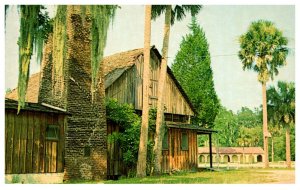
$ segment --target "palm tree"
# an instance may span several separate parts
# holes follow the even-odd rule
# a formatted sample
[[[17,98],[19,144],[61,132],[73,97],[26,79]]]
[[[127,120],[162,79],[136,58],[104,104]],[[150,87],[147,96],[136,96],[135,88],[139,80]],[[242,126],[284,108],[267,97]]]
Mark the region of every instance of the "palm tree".
[[[290,128],[295,122],[295,84],[292,82],[288,83],[280,81],[279,81],[277,85],[277,89],[273,86],[272,86],[267,90],[268,104],[269,115],[270,121],[276,125],[284,127],[286,131],[286,163],[288,168],[292,167],[291,166],[290,140]]]
[[[149,109],[149,86],[150,80],[149,76],[150,62],[150,51],[151,29],[151,5],[146,5],[145,8],[145,19],[144,40],[144,56],[143,77],[143,95],[142,122],[140,136],[140,140],[138,157],[137,168],[137,177],[145,177],[146,175],[146,167],[147,153],[148,131]]]
[[[164,13],[165,13],[165,18],[164,33],[162,53],[162,58],[160,70],[160,74],[158,88],[157,114],[156,125],[155,143],[154,148],[154,174],[161,174],[162,145],[162,141],[164,132],[163,129],[163,111],[164,107],[163,102],[163,96],[164,86],[166,78],[167,66],[167,62],[169,45],[170,27],[174,24],[175,20],[181,21],[185,16],[185,12],[190,12],[192,16],[195,16],[200,10],[202,6],[200,5],[183,5],[181,6],[177,5],[173,7],[170,5],[152,5],[152,19],[156,20],[155,19]]]
[[[288,42],[287,38],[283,36],[281,31],[276,28],[272,22],[263,20],[258,20],[260,21],[252,22],[248,30],[245,34],[240,36],[239,40],[241,49],[238,54],[238,55],[241,60],[243,65],[243,69],[253,70],[258,73],[258,80],[262,85],[263,124],[264,148],[265,164],[265,168],[269,168],[268,151],[268,138],[267,115],[267,109],[266,84],[271,76],[272,81],[274,76],[278,74],[278,67],[282,66],[286,64],[286,59],[288,52],[286,46]]]

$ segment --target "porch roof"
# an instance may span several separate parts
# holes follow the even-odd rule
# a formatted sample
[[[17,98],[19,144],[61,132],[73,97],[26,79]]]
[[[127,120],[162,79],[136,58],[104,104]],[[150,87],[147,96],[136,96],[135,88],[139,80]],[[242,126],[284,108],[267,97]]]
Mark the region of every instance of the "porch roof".
[[[174,128],[187,129],[192,130],[196,130],[198,134],[209,134],[216,133],[219,131],[211,129],[198,126],[199,125],[191,124],[167,124],[167,127]]]

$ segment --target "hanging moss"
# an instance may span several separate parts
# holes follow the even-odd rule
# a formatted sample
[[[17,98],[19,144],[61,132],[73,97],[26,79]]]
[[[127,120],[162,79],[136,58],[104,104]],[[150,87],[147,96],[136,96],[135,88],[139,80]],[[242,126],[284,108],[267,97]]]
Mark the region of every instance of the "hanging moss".
[[[94,101],[95,97],[95,93],[97,89],[98,74],[99,72],[100,63],[103,57],[103,54],[106,43],[108,27],[110,22],[113,18],[114,17],[117,6],[113,5],[93,5],[89,6],[82,6],[81,11],[81,16],[83,19],[86,15],[87,9],[91,10],[90,11],[92,22],[91,33],[90,32],[92,44],[91,45],[91,74],[92,82],[91,87],[92,101]]]
[[[65,45],[66,43],[66,35],[67,37],[66,30],[66,26],[67,6],[65,5],[58,5],[56,15],[54,19],[53,30],[53,62],[52,79],[62,79],[63,73],[63,68],[65,59],[66,51]],[[63,92],[64,84],[65,83],[61,82],[59,88],[61,89],[57,89],[57,87],[53,86],[53,93],[57,90],[61,92],[62,93]],[[55,84],[54,81],[53,84]]]
[[[44,36],[46,36],[44,26],[49,17],[46,16],[39,11],[42,9],[44,9],[44,7],[40,5],[22,5],[19,7],[20,13],[20,33],[18,41],[19,49],[19,66],[18,89],[18,113],[25,104],[25,99],[28,82],[29,74],[30,60],[34,49],[33,48],[34,46],[37,54],[38,61],[41,61],[42,53]],[[40,24],[43,23],[43,25]]]

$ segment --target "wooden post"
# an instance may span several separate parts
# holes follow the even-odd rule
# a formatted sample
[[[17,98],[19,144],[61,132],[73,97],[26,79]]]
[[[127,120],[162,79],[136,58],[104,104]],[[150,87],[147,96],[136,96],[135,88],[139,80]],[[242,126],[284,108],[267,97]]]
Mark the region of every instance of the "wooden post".
[[[214,167],[213,166],[212,161],[212,142],[211,135],[212,135],[210,132],[209,137],[209,149],[210,163],[210,168]]]

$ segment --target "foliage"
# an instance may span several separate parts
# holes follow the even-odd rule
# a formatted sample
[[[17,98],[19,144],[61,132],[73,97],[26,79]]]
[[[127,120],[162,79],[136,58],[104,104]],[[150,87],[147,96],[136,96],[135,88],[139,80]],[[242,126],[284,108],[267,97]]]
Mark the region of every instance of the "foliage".
[[[108,140],[111,144],[111,142],[118,142],[122,151],[123,159],[122,159],[124,163],[128,169],[131,177],[136,175],[134,174],[135,170],[138,156],[139,142],[141,122],[141,117],[137,114],[136,114],[134,109],[132,105],[124,104],[119,104],[116,99],[108,99],[106,102],[106,114],[109,121],[114,123],[120,126],[121,128],[120,132],[115,132],[111,135],[108,136]],[[153,140],[149,138],[147,145],[147,151],[148,149],[147,156],[147,172],[149,175],[151,168],[151,163],[153,160]],[[155,123],[156,110],[149,110],[149,134],[154,133]]]
[[[269,79],[269,78],[273,79],[274,75],[278,75],[278,67],[282,66],[286,64],[286,59],[288,52],[288,50],[286,46],[288,42],[287,38],[283,36],[282,32],[276,28],[272,22],[263,20],[258,20],[260,21],[252,22],[248,30],[245,34],[240,36],[239,40],[241,49],[238,54],[241,60],[243,65],[243,69],[253,70],[258,73],[258,81],[262,83],[266,83]]]
[[[294,143],[295,137],[293,133],[291,137],[290,128],[294,127],[295,119],[295,86],[294,82],[286,83],[288,82],[279,81],[277,84],[277,88],[273,86],[269,87],[267,91],[268,103],[268,111],[270,123],[276,128],[282,127],[285,128],[286,133],[285,138],[291,139],[287,143],[285,139],[281,138],[281,140],[285,140],[283,142],[286,142],[286,146],[285,151],[286,155],[286,159],[288,167],[290,167],[290,157],[294,157]],[[282,152],[285,148],[280,147],[282,148],[277,151],[279,151],[282,159]],[[278,139],[273,139],[276,140]]]
[[[188,12],[190,12],[192,16],[193,16],[197,15],[202,7],[201,5],[176,5],[172,7],[171,21],[171,25],[175,24],[175,20],[180,21],[187,15],[184,15]],[[168,5],[152,5],[152,14],[151,16],[153,20],[154,20],[164,13],[166,10]]]
[[[237,144],[237,140],[239,133],[239,131],[237,119],[235,114],[230,110],[228,111],[225,107],[221,107],[217,116],[216,117],[214,124],[214,129],[219,131],[217,135],[219,146],[223,146],[227,147],[236,146]]]
[[[249,128],[248,127],[240,126],[239,131],[239,135],[237,139],[236,138],[237,144],[237,146],[246,147],[261,147],[263,146],[262,142],[263,143],[262,127],[261,126],[257,126]]]
[[[90,12],[90,17],[92,21],[91,34],[90,32],[91,40],[91,61],[92,81],[91,88],[92,98],[94,101],[95,91],[99,88],[97,87],[99,78],[98,74],[99,72],[100,63],[103,57],[104,49],[106,45],[107,33],[110,21],[114,18],[115,13],[117,6],[115,5],[82,5],[81,8],[82,19],[84,20],[87,8]]]
[[[286,83],[288,82],[278,81],[276,89],[274,86],[269,87],[267,91],[268,107],[269,121],[275,125],[284,126],[288,124],[288,125],[295,122],[295,86],[294,82]]]
[[[211,62],[209,50],[209,46],[204,32],[202,28],[198,25],[195,17],[193,17],[192,22],[189,26],[191,32],[183,38],[180,45],[180,49],[177,53],[175,60],[172,66],[173,71],[175,76],[178,80],[192,102],[197,112],[197,114],[193,121],[194,122],[206,126],[212,127],[220,105],[217,95],[214,88],[213,73],[211,67]]]
[[[249,128],[254,127],[261,124],[262,122],[262,118],[260,114],[260,110],[256,109],[257,110],[253,111],[250,109],[246,107],[242,107],[237,113],[237,117],[239,126],[243,126]]]
[[[52,29],[49,17],[47,12],[41,12],[45,8],[40,5],[19,5],[20,15],[20,32],[18,41],[19,49],[19,66],[18,89],[18,113],[25,104],[25,99],[28,82],[29,76],[30,61],[34,50],[36,51],[37,55],[37,60],[41,61],[44,40],[47,38],[48,34]]]

